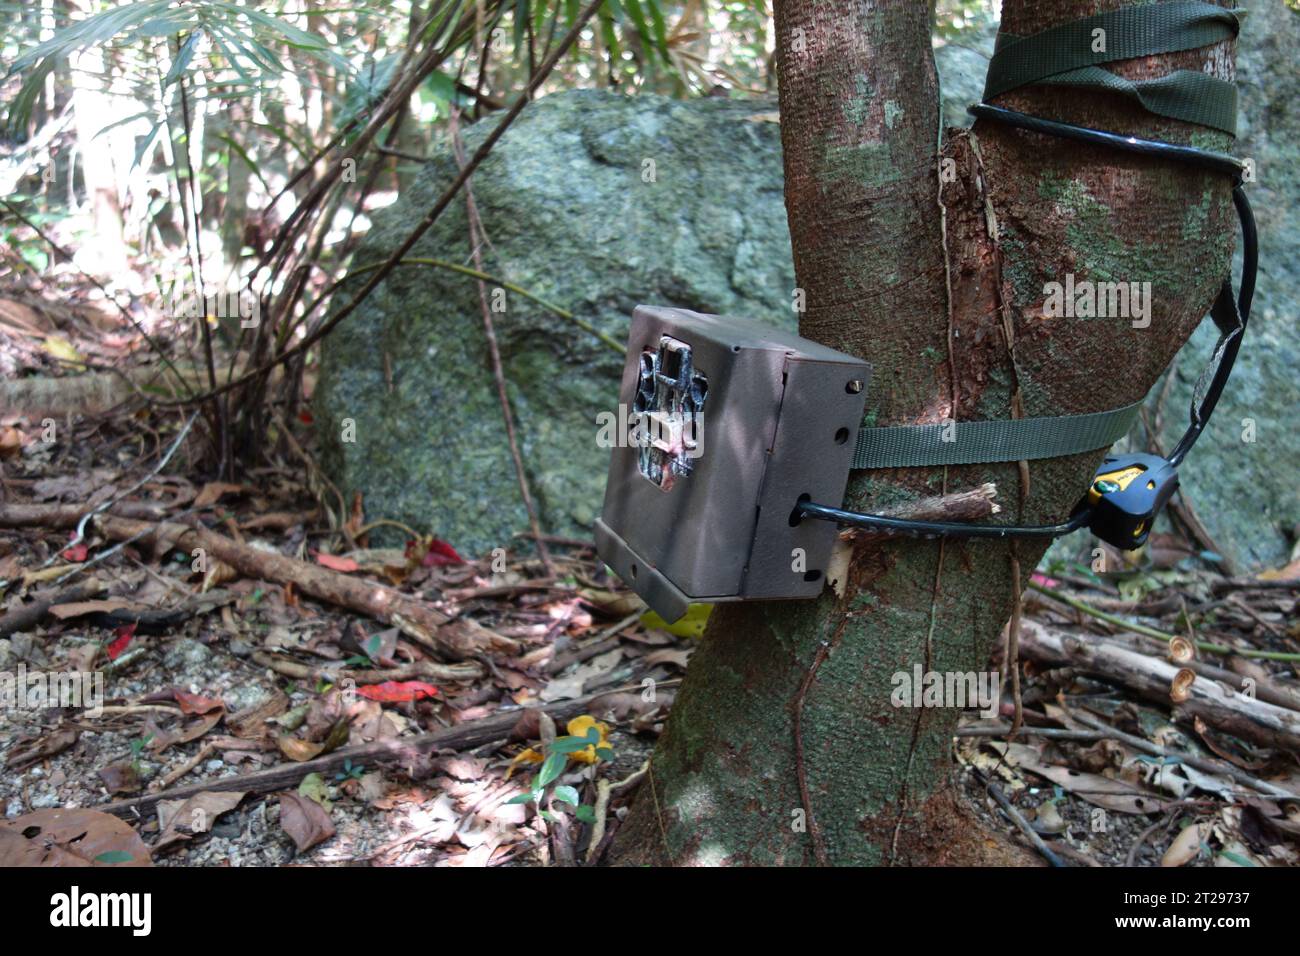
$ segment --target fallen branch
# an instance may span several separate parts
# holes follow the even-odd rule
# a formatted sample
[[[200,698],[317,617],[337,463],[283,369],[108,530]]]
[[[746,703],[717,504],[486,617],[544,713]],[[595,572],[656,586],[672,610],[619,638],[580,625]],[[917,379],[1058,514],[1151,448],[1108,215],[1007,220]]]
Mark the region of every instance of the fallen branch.
[[[137,634],[146,635],[160,635],[169,633],[185,622],[197,616],[207,614],[237,600],[237,595],[231,591],[216,589],[196,594],[171,607],[155,608],[132,606],[90,614],[81,619],[86,623],[98,627],[113,628],[125,625],[135,625]]]
[[[1255,698],[1300,713],[1300,688],[1263,676],[1254,676],[1253,694]],[[1242,689],[1246,675],[1197,659],[1191,659],[1180,664],[1211,680],[1224,683],[1236,689]],[[1144,646],[1141,638],[1119,634],[1105,639],[1126,646],[1138,652],[1149,653],[1152,647],[1149,643]]]
[[[120,816],[129,816],[138,811],[146,810],[161,800],[185,799],[205,791],[244,791],[250,793],[265,793],[296,786],[309,773],[331,774],[350,762],[353,766],[373,763],[411,763],[423,756],[442,750],[461,752],[506,739],[522,717],[531,709],[526,707],[499,712],[485,718],[413,737],[380,739],[370,743],[347,747],[308,761],[284,764],[251,773],[201,782],[100,806],[94,809]],[[613,692],[604,691],[582,697],[543,704],[537,708],[559,721],[587,712],[592,702]]]
[[[13,633],[27,630],[39,623],[52,607],[58,604],[80,602],[96,597],[104,590],[105,585],[97,580],[91,579],[78,585],[58,590],[41,592],[30,603],[16,607],[0,617],[0,637],[5,637]]]
[[[455,620],[419,599],[385,586],[272,552],[241,544],[207,529],[168,522],[149,523],[106,513],[96,516],[96,525],[106,538],[121,541],[135,538],[154,546],[161,545],[186,551],[197,548],[248,577],[292,585],[300,592],[314,598],[345,607],[401,629],[422,646],[457,659],[469,659],[486,651],[514,654],[519,643],[469,620]],[[48,506],[0,505],[0,526],[49,526],[35,520],[35,515],[60,518],[59,526],[75,525],[88,510],[80,505],[52,514]]]
[[[0,525],[13,528],[65,528],[75,526],[91,508],[84,504],[44,503],[0,504]],[[110,505],[106,512],[111,515],[140,520],[165,520],[174,510],[163,504],[140,501],[125,501]]]
[[[1177,704],[1170,699],[1171,686],[1182,667],[1097,637],[1075,635],[1053,630],[1028,620],[1022,623],[1021,656],[1048,667],[1068,666],[1135,691],[1146,698],[1172,707],[1175,720],[1191,722],[1198,717],[1211,727],[1254,743],[1300,754],[1300,713],[1242,695],[1204,677],[1194,675],[1187,687],[1187,699]]]
[[[1300,590],[1300,581],[1294,578],[1281,580],[1241,579],[1232,578],[1213,581],[1211,587],[1212,591],[1216,594],[1237,590]]]

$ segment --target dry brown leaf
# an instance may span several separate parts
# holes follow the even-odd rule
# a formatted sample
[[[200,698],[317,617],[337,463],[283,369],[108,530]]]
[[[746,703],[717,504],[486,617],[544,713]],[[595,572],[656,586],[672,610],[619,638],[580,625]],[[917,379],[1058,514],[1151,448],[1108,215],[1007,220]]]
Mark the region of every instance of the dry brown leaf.
[[[335,834],[335,828],[327,813],[318,803],[293,792],[283,792],[280,798],[280,825],[294,842],[301,853],[325,841]]]
[[[0,580],[10,580],[22,574],[23,568],[21,561],[17,555],[11,554],[0,558]]]
[[[1300,580],[1300,558],[1280,568],[1266,570],[1258,574],[1257,579],[1265,581],[1291,581]]]
[[[290,702],[288,697],[276,688],[273,696],[262,703],[227,717],[226,726],[234,736],[244,739],[255,739],[266,735],[270,731],[266,725],[268,721],[286,711]]]
[[[382,797],[372,802],[374,808],[382,810],[389,810],[404,804],[425,804],[430,798],[429,792],[417,786],[412,785],[404,789],[397,789],[391,790]]]
[[[33,866],[152,866],[149,849],[127,823],[103,812],[83,809],[42,809],[0,823],[0,867]]]
[[[651,666],[662,663],[670,664],[686,670],[689,658],[693,652],[693,648],[677,649],[665,648],[646,655],[642,660],[647,665]]]
[[[1026,745],[1011,743],[989,742],[988,747],[1002,754],[1009,764],[1044,777],[1087,802],[1111,811],[1132,814],[1149,814],[1165,810],[1171,803],[1150,792],[1123,781],[1096,774],[1083,773],[1064,767],[1048,765],[1042,762],[1037,752]]]
[[[246,792],[225,792],[205,791],[182,800],[170,800],[160,801],[157,808],[161,835],[155,846],[155,851],[178,842],[188,841],[193,834],[208,832],[219,816],[234,809],[245,796]]]
[[[539,695],[542,700],[547,702],[581,696],[585,685],[589,682],[606,675],[617,666],[623,655],[622,649],[616,647],[581,664],[562,677],[552,678],[542,690]]]
[[[187,715],[206,714],[219,709],[224,711],[225,705],[223,700],[215,698],[208,698],[176,688],[172,688],[172,696],[179,706],[182,713]]]
[[[200,586],[200,592],[206,592],[223,584],[238,579],[240,575],[233,567],[217,559],[210,559],[208,568]]]
[[[192,506],[197,509],[207,507],[217,502],[224,495],[237,493],[243,490],[242,485],[220,482],[209,482],[204,485],[195,499]]]
[[[175,729],[163,731],[152,718],[146,721],[146,731],[150,736],[149,749],[156,753],[161,753],[175,744],[190,742],[203,736],[216,726],[224,717],[224,709],[219,709],[210,713],[198,716]]]
[[[583,600],[612,617],[626,617],[646,607],[643,601],[634,593],[630,591],[611,592],[613,591],[582,588],[576,592]]]
[[[119,761],[99,769],[98,774],[108,792],[112,794],[131,793],[139,791],[143,784],[136,766],[132,761]]]
[[[1201,842],[1203,837],[1200,825],[1192,824],[1181,831],[1162,856],[1160,866],[1165,867],[1179,867],[1193,860],[1199,855]]]
[[[9,752],[5,765],[8,769],[19,770],[31,764],[55,755],[75,745],[79,738],[79,732],[73,728],[65,728],[51,733],[34,737],[20,738]]]
[[[324,748],[324,743],[317,743],[290,736],[280,736],[277,740],[277,745],[286,758],[295,762],[303,762],[313,759],[321,754]]]
[[[49,609],[49,614],[61,620],[65,620],[97,613],[106,613],[131,608],[132,604],[128,601],[117,599],[94,600],[52,605]]]

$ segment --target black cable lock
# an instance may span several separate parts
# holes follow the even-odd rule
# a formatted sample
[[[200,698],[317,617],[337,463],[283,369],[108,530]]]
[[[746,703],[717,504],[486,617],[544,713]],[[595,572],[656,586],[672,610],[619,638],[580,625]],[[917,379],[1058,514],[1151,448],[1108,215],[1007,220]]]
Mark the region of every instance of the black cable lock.
[[[1235,297],[1230,276],[1226,279],[1210,312],[1221,334],[1215,350],[1218,364],[1200,403],[1193,402],[1189,427],[1166,458],[1140,453],[1107,456],[1095,474],[1089,490],[1064,524],[1031,526],[991,525],[920,521],[859,513],[802,500],[797,502],[791,520],[807,517],[885,532],[925,538],[951,537],[964,538],[1058,537],[1086,527],[1101,540],[1125,551],[1144,545],[1157,515],[1179,486],[1177,468],[1201,434],[1217,404],[1235,362],[1250,314],[1258,262],[1257,228],[1243,186],[1245,163],[1227,154],[1072,125],[982,103],[968,109],[975,116],[1029,131],[1178,162],[1234,176],[1233,199],[1243,235],[1243,265],[1241,288]]]

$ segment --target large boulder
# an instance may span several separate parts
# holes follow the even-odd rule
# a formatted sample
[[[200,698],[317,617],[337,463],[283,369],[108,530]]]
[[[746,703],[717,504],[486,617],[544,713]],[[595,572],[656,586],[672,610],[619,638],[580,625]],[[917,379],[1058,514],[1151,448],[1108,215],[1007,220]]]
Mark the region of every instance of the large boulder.
[[[1244,569],[1285,562],[1300,512],[1300,433],[1293,420],[1300,405],[1300,351],[1296,336],[1300,302],[1300,261],[1293,255],[1300,229],[1300,180],[1291,173],[1300,163],[1300,74],[1295,65],[1300,48],[1300,16],[1281,0],[1259,0],[1251,5],[1238,41],[1239,123],[1235,154],[1255,160],[1258,181],[1248,189],[1260,230],[1260,273],[1248,333],[1226,390],[1211,422],[1180,471],[1182,489],[1217,546]],[[947,122],[969,126],[968,104],[979,100],[997,29],[996,21],[987,16],[962,33],[960,43],[938,45],[936,52]],[[1174,381],[1166,398],[1162,447],[1171,449],[1186,426],[1193,387],[1211,355],[1218,332],[1207,319],[1175,362]],[[1132,448],[1145,450],[1146,436],[1138,425],[1130,439]],[[1154,408],[1163,382],[1155,386],[1147,402]],[[1240,269],[1240,248],[1234,268]]]
[[[489,298],[506,309],[492,314],[523,458],[545,530],[560,534],[588,534],[601,505],[609,451],[597,445],[597,412],[615,407],[630,314],[639,302],[758,317],[793,328],[793,271],[784,205],[779,135],[774,103],[713,98],[682,101],[647,95],[631,98],[599,91],[573,91],[543,97],[525,109],[472,178],[474,193],[489,240],[483,249],[484,270],[567,310],[620,344],[619,350],[528,298],[505,289]],[[394,518],[476,554],[510,543],[512,534],[528,529],[489,359],[477,284],[462,274],[429,266],[401,266],[325,341],[316,405],[327,469],[348,496],[361,489],[369,516]],[[457,172],[446,149],[425,167],[411,189],[379,215],[356,260],[363,265],[383,260],[413,228]],[[470,265],[464,196],[458,198],[408,255]],[[490,119],[465,131],[466,149],[472,153],[496,120]],[[354,423],[354,437],[343,434],[347,418]]]

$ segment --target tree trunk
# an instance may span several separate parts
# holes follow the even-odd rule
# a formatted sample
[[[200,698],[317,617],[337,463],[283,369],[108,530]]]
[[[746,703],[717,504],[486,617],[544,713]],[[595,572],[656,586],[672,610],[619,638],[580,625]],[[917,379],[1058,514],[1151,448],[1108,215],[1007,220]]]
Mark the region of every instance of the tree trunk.
[[[1228,267],[1234,233],[1229,182],[1222,176],[983,123],[951,137],[937,156],[938,96],[930,42],[932,10],[916,0],[778,0],[776,6],[787,205],[797,278],[808,302],[800,333],[874,363],[867,417],[880,425],[1055,415],[1106,410],[1141,398],[1206,311]],[[891,699],[897,672],[987,672],[990,653],[1045,542],[874,540],[858,543],[842,597],[828,590],[818,601],[719,605],[695,655],[644,783],[610,853],[614,863],[730,864],[1014,863],[1025,858],[981,826],[951,786],[951,736],[960,711],[952,707],[895,707]],[[861,511],[995,481],[1005,520],[1032,523],[1060,521],[1084,492],[1103,451],[1031,463],[853,473],[847,503]],[[999,105],[1086,125],[1226,150],[1228,136],[1147,114],[1111,94],[1037,86],[1003,96]],[[1151,282],[1149,325],[1136,329],[1131,319],[1044,319],[1045,282],[1077,280]],[[1133,0],[1004,0],[1002,30],[1021,36]],[[1203,67],[1231,79],[1232,45],[1110,65],[1130,78]]]

